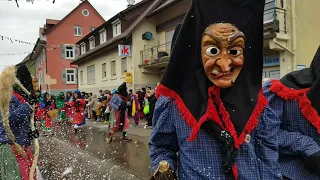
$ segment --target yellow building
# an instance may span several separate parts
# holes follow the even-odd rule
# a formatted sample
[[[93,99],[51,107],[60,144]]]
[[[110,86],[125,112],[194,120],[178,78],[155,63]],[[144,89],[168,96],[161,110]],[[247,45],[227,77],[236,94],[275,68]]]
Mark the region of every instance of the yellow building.
[[[117,87],[125,80],[124,75],[127,71],[132,74],[132,84],[129,84],[129,88],[135,89],[139,87],[149,86],[153,87],[160,81],[165,68],[169,61],[172,37],[176,26],[181,23],[190,5],[191,0],[143,0],[142,2],[129,8],[122,13],[125,17],[120,18],[116,16],[112,18],[103,25],[95,30],[95,32],[103,32],[105,28],[107,32],[106,42],[96,44],[100,35],[98,33],[95,42],[97,47],[90,49],[93,37],[85,37],[82,42],[78,41],[83,50],[85,52],[72,63],[79,65],[80,90],[96,92],[100,89],[111,89]],[[261,78],[269,78],[278,79],[288,73],[309,66],[314,54],[320,43],[320,38],[317,33],[320,28],[320,15],[318,14],[319,0],[266,0],[264,19],[264,60],[264,70]],[[119,57],[118,44],[125,45],[130,45],[131,53],[130,57]],[[115,28],[113,21],[121,22],[121,35],[113,37],[111,28]],[[86,81],[94,79],[96,81],[88,82]],[[130,21],[130,18],[135,20]]]
[[[265,53],[265,57],[264,61],[266,66],[264,69],[265,77],[275,78],[279,78],[290,72],[304,68],[309,67],[315,53],[320,44],[320,36],[316,35],[320,28],[320,17],[319,13],[320,1],[314,0],[310,0],[306,1],[302,0],[267,0],[265,10],[265,39],[264,43]]]

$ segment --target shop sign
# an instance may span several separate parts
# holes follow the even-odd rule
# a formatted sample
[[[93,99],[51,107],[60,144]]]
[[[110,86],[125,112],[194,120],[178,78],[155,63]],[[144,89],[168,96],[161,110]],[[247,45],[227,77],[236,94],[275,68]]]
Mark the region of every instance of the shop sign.
[[[132,73],[130,72],[126,72],[125,75],[125,82],[128,83],[132,83]]]
[[[280,59],[279,55],[272,55],[270,56],[265,56],[263,61],[263,65],[264,67],[279,66],[280,64]]]

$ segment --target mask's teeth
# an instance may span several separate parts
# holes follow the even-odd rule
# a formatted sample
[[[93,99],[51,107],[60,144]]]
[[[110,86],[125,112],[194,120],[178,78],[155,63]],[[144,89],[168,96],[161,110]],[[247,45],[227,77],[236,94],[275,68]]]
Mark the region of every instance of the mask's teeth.
[[[213,70],[212,73],[216,75],[220,73],[219,72],[218,70]]]

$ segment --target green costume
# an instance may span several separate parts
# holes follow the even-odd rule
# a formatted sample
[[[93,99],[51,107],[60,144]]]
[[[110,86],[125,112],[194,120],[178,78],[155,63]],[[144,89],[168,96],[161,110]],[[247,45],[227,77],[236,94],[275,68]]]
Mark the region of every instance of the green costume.
[[[56,98],[56,106],[58,110],[58,120],[60,121],[68,119],[66,118],[66,114],[65,110],[63,110],[64,105],[65,103],[64,98],[65,100],[64,95],[64,94],[65,93],[61,92],[60,93]]]

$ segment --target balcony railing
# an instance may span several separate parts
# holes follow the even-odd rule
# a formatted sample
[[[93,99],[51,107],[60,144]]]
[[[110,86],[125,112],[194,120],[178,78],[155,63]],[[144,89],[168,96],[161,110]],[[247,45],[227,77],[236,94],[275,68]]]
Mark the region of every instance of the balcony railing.
[[[286,10],[282,8],[276,7],[275,1],[270,1],[266,3],[264,13],[264,29],[265,35],[273,35],[276,33],[282,33],[286,34],[287,32],[286,12]]]
[[[170,58],[171,45],[171,41],[167,43],[163,44],[149,48],[146,49],[140,52],[141,54],[141,66],[150,66],[154,65],[168,62]]]

